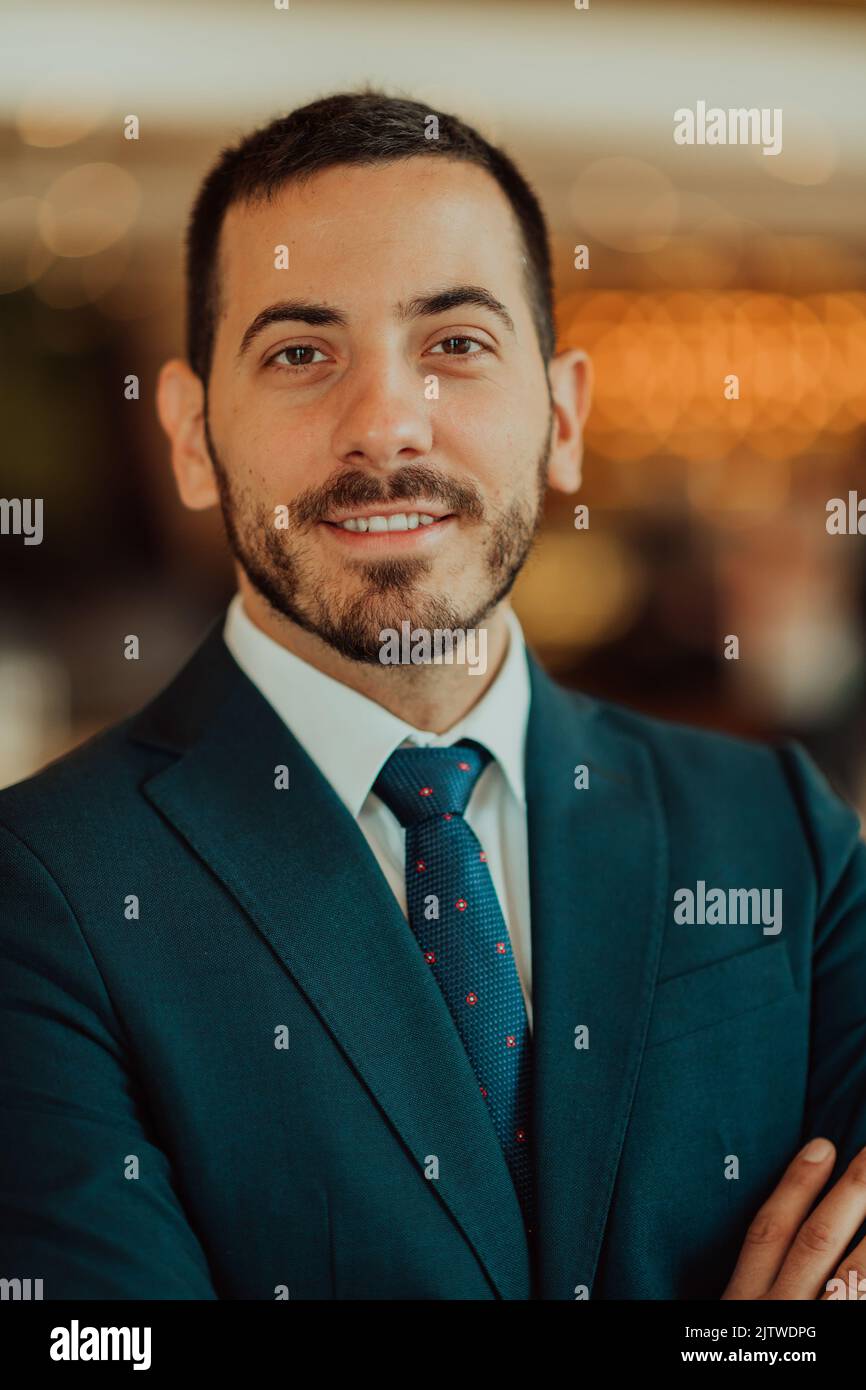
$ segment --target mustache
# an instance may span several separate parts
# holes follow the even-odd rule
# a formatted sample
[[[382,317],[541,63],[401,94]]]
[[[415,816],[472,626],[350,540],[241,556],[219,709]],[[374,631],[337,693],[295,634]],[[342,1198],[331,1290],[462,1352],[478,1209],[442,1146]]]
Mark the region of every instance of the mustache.
[[[298,526],[306,526],[319,521],[332,510],[404,501],[411,502],[420,500],[440,503],[452,512],[462,514],[473,520],[480,520],[484,513],[483,500],[474,485],[458,482],[425,465],[408,465],[396,470],[385,482],[358,470],[343,472],[335,481],[304,492],[288,508],[290,517]]]

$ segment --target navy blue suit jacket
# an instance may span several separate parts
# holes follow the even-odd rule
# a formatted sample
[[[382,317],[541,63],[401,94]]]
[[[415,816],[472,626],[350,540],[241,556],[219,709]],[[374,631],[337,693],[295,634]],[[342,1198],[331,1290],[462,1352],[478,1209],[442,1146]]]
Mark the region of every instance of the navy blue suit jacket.
[[[513,1188],[481,1095],[443,999],[356,823],[296,740],[236,665],[215,628],[178,678],[144,711],[0,796],[0,1014],[2,1018],[0,1274],[43,1279],[45,1298],[527,1299],[720,1297],[750,1219],[805,1139],[823,1133],[839,1146],[837,1173],[866,1141],[866,855],[856,820],[797,745],[766,747],[665,723],[561,689],[531,660],[532,699],[526,759],[534,1000],[534,1129],[539,1215],[538,1261],[532,1265]],[[769,935],[760,923],[678,924],[674,893],[702,882],[709,888],[782,889],[783,929]],[[289,767],[289,790],[275,789],[277,766]],[[574,768],[586,764],[590,785],[576,790]]]

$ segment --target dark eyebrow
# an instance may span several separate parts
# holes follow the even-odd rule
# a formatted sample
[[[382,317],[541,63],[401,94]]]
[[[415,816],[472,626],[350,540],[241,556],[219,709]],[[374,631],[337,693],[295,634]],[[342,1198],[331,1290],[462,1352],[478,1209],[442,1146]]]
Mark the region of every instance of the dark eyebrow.
[[[241,340],[237,355],[239,359],[243,357],[254,338],[261,332],[273,324],[285,321],[302,322],[314,327],[323,326],[333,326],[344,327],[348,326],[348,319],[342,312],[325,304],[301,300],[290,300],[273,303],[257,314],[247,328]]]
[[[437,315],[465,305],[486,309],[498,317],[507,329],[514,333],[514,324],[510,315],[504,305],[482,286],[461,285],[417,297],[405,304],[398,304],[397,309],[398,317],[404,320]]]
[[[403,321],[437,315],[465,305],[483,308],[494,314],[510,332],[514,333],[514,323],[505,306],[483,287],[466,285],[453,287],[419,296],[396,306],[397,317]],[[349,320],[343,312],[327,304],[301,300],[287,300],[270,305],[257,314],[245,331],[238,350],[238,360],[243,357],[255,337],[273,324],[288,321],[305,323],[313,327],[348,327]]]

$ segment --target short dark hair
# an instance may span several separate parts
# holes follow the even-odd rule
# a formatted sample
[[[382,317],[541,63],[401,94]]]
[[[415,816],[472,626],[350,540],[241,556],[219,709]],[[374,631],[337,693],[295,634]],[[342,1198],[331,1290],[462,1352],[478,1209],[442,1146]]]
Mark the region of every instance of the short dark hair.
[[[417,102],[369,89],[357,92],[334,94],[299,108],[244,137],[238,144],[224,149],[202,183],[191,212],[186,241],[187,312],[187,354],[189,362],[206,387],[210,373],[217,322],[221,311],[218,269],[218,246],[225,213],[232,204],[266,202],[287,182],[305,180],[332,166],[382,164],[420,155],[431,155],[474,164],[489,172],[506,195],[516,218],[526,259],[527,294],[543,358],[547,362],[555,350],[555,335],[551,259],[547,226],[537,197],[509,157],[460,119]],[[431,116],[438,121],[438,139],[428,139],[424,134]]]

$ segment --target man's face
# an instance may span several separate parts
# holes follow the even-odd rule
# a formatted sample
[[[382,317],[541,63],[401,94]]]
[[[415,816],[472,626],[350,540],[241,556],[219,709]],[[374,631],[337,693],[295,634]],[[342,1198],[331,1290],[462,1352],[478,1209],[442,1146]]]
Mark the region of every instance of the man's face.
[[[230,208],[223,226],[220,254],[221,303],[207,398],[206,431],[229,540],[247,576],[271,607],[356,661],[378,661],[382,628],[470,628],[478,625],[507,593],[529,550],[540,517],[552,422],[549,387],[529,308],[518,232],[508,202],[491,177],[473,165],[419,157],[383,166],[331,168],[303,185],[288,184],[268,206]],[[263,311],[290,304],[288,316],[264,322]],[[280,246],[288,246],[288,269],[274,268]]]

